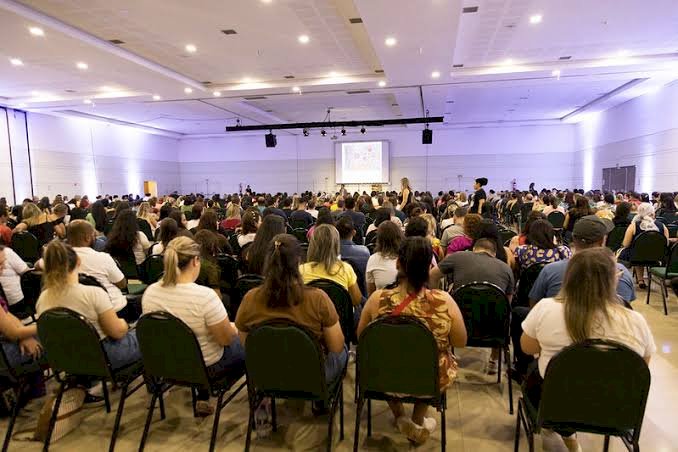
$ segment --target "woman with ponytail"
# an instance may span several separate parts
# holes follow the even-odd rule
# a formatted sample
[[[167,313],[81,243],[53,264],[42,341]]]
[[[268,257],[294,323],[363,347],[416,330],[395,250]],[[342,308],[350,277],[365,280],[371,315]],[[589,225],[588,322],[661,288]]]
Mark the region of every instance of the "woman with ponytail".
[[[219,376],[236,366],[244,366],[244,352],[236,331],[230,323],[225,307],[213,289],[195,284],[201,270],[201,247],[192,239],[185,237],[178,237],[170,241],[164,252],[164,274],[161,280],[148,287],[144,293],[142,300],[142,309],[144,314],[156,311],[166,311],[183,321],[195,334],[202,351],[208,373],[212,376]],[[209,391],[199,390],[196,411],[199,416],[207,416],[213,413],[213,409],[209,404]]]
[[[80,263],[78,256],[71,246],[55,239],[46,246],[43,256],[44,263],[43,284],[43,290],[37,302],[37,312],[38,316],[50,309],[61,307],[70,309],[84,316],[94,327],[103,340],[102,344],[113,368],[117,370],[141,359],[135,331],[130,331],[126,321],[118,317],[108,293],[100,287],[83,285],[79,283],[78,274]]]
[[[619,261],[629,262],[632,254],[633,244],[635,240],[641,233],[649,231],[655,231],[663,234],[666,238],[668,242],[670,236],[667,228],[663,223],[655,219],[655,214],[653,206],[649,203],[642,203],[638,205],[637,212],[635,217],[627,228],[622,244],[624,248],[619,255]],[[647,288],[644,281],[643,267],[634,267],[634,273],[641,289]]]
[[[322,290],[305,286],[299,270],[300,246],[296,238],[288,234],[278,234],[270,242],[264,268],[265,281],[263,285],[249,291],[245,296],[238,310],[236,323],[242,343],[246,341],[247,333],[258,324],[271,320],[280,319],[290,320],[307,328],[320,340],[327,352],[325,363],[325,372],[328,383],[333,382],[340,377],[347,362],[347,351],[344,344],[344,337],[339,322],[339,318],[333,303]]]

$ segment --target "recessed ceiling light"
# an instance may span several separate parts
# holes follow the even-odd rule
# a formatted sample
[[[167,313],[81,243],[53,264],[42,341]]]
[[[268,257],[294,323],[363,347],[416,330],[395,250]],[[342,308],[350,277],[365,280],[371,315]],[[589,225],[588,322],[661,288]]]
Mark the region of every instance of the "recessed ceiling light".
[[[221,92],[219,91],[214,91],[213,94],[214,97],[219,97],[221,96]]]
[[[299,43],[305,44],[309,43],[310,39],[309,36],[304,34],[305,35],[300,35],[298,38]]]
[[[27,105],[25,103],[21,103],[17,106],[20,108],[25,108]]]
[[[439,78],[440,76],[440,72],[438,71],[434,71],[431,73],[431,77],[435,79]]]
[[[162,99],[161,96],[157,95],[154,95],[153,98],[154,101],[158,101]]]
[[[272,0],[261,0],[262,3],[268,4],[272,3]]]
[[[77,68],[81,70],[87,70],[88,68],[88,64],[84,62],[77,62],[76,65]]]
[[[537,14],[530,16],[529,20],[531,24],[537,24],[541,23],[543,18],[541,14]]]
[[[561,70],[557,69],[556,69],[552,71],[551,75],[559,78],[561,74]]]
[[[626,57],[630,55],[630,52],[627,50],[619,50],[617,53],[618,56],[621,57]]]
[[[197,47],[195,45],[191,44],[187,44],[185,47],[185,50],[190,53],[194,53],[197,51]]]
[[[23,66],[23,62],[21,59],[17,58],[10,58],[10,63],[14,66]]]
[[[378,86],[383,88],[384,87],[385,87],[387,83],[385,82],[387,81],[382,80],[378,82]]]
[[[32,35],[36,36],[40,36],[40,37],[44,36],[44,30],[38,27],[29,27],[29,31]]]
[[[397,43],[397,41],[395,37],[387,37],[385,40],[385,45],[391,47],[395,46]]]
[[[300,87],[296,86],[295,85],[292,89],[293,92],[298,93],[301,91]]]
[[[513,59],[509,58],[507,58],[500,64],[505,65],[510,65],[514,64],[514,63]]]
[[[472,6],[468,7],[464,7],[462,10],[462,13],[474,13],[478,12],[479,7],[477,6]]]
[[[191,94],[193,91],[193,89],[189,87],[185,87],[187,88],[184,88],[184,93],[187,94]]]
[[[84,99],[83,103],[84,101],[84,103],[90,105],[88,104],[92,104],[92,100],[88,99]]]

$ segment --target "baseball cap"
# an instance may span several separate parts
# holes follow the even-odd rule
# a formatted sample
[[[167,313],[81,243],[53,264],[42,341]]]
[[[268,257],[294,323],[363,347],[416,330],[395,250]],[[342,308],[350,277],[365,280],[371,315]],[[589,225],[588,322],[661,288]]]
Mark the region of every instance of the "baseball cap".
[[[585,243],[593,243],[599,241],[613,230],[614,226],[613,222],[607,219],[599,217],[595,215],[590,215],[580,218],[575,224],[573,230],[573,238],[578,241]]]

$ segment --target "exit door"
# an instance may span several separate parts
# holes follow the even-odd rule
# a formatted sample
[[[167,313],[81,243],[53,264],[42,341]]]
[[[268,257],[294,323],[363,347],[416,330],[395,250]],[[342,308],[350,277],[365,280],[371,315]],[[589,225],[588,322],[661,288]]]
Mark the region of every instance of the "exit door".
[[[625,166],[627,167],[603,168],[603,191],[606,192],[621,191],[626,192],[631,191],[635,191],[635,180],[636,166]]]

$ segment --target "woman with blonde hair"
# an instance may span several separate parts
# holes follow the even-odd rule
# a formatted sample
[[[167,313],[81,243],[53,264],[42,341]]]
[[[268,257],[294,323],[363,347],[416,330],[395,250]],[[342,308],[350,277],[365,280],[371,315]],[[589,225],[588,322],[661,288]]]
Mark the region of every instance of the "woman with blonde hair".
[[[655,212],[653,206],[649,203],[641,203],[638,206],[636,215],[626,230],[622,244],[623,248],[619,255],[619,260],[628,262],[632,256],[633,244],[636,238],[641,234],[648,231],[653,231],[658,232],[664,235],[668,241],[670,236],[667,228],[663,223],[655,219]],[[634,267],[634,272],[640,288],[644,289],[647,287],[644,281],[644,271],[643,267]]]
[[[227,218],[222,221],[219,228],[226,230],[234,230],[240,226],[241,222],[241,216],[240,205],[235,203],[231,203],[226,210]]]
[[[618,342],[632,349],[648,362],[656,349],[652,334],[643,316],[635,311],[625,308],[619,301],[616,291],[617,282],[621,274],[617,270],[614,255],[607,247],[595,247],[579,251],[570,259],[560,292],[555,298],[545,298],[535,305],[522,323],[523,334],[520,341],[522,349],[526,354],[539,355],[537,366],[524,385],[523,394],[535,408],[539,406],[543,378],[549,361],[562,349],[574,343],[580,343],[589,339],[606,339]],[[572,430],[555,430],[562,436],[566,446],[571,451],[581,450],[576,437],[576,432]]]
[[[48,213],[44,212],[35,204],[30,202],[25,204],[22,211],[22,221],[14,228],[13,233],[26,231],[32,234],[38,239],[40,248],[50,242],[54,237],[55,230]]]
[[[362,298],[361,291],[357,282],[357,277],[351,265],[340,259],[340,238],[338,230],[333,225],[323,224],[314,229],[314,233],[310,241],[307,256],[307,262],[299,267],[304,283],[320,279],[327,279],[335,282],[343,287],[349,292],[354,306],[359,305]]]
[[[410,185],[409,178],[405,177],[401,179],[401,184],[400,203],[399,210],[404,211],[405,207],[413,201],[413,194]]]
[[[147,221],[151,227],[154,232],[158,225],[157,219],[155,215],[152,211],[151,206],[149,202],[143,201],[139,206],[137,213],[137,218]]]
[[[420,215],[426,221],[428,225],[427,238],[431,243],[433,252],[438,262],[443,259],[445,255],[445,251],[441,245],[440,239],[436,237],[436,221],[432,214],[427,213]]]
[[[141,359],[135,331],[130,331],[126,321],[117,316],[111,299],[106,291],[100,287],[83,285],[79,283],[78,271],[80,266],[80,261],[76,253],[71,246],[55,239],[46,246],[43,258],[43,290],[37,302],[37,313],[39,317],[47,310],[60,307],[70,309],[82,315],[93,325],[102,341],[103,347],[114,369],[122,368]]]
[[[144,314],[156,311],[166,311],[182,320],[195,334],[202,351],[208,373],[215,377],[225,374],[229,369],[244,365],[244,352],[236,331],[231,324],[223,304],[213,289],[195,284],[201,270],[201,246],[189,237],[177,237],[170,242],[164,252],[164,274],[161,280],[148,287],[144,293],[142,300],[142,309]],[[209,416],[214,410],[209,404],[209,391],[199,390],[196,411],[199,416]]]

